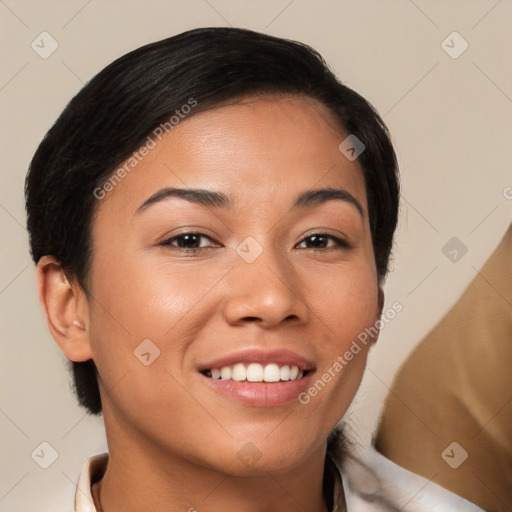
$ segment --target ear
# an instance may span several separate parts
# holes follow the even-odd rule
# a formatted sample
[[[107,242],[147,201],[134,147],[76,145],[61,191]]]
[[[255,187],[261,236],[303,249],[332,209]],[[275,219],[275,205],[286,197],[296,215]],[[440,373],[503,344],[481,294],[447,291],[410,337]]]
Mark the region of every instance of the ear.
[[[89,307],[87,298],[84,292],[78,284],[70,284],[59,262],[53,256],[42,256],[37,265],[37,282],[39,297],[47,322],[50,332],[64,354],[71,361],[80,362],[92,359],[92,354],[89,337]]]

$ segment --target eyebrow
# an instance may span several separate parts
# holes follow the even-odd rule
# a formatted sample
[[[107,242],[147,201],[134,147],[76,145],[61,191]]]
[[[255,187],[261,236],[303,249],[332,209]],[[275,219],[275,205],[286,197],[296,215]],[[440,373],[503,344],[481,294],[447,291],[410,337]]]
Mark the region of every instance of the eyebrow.
[[[234,201],[224,193],[220,192],[203,189],[193,189],[171,188],[167,187],[157,191],[139,206],[135,213],[137,215],[146,210],[152,205],[170,198],[174,197],[207,207],[220,208],[226,208],[230,209],[234,207]],[[326,188],[305,191],[298,196],[292,208],[311,208],[332,200],[340,200],[348,203],[355,207],[364,219],[364,211],[360,203],[354,196],[344,189],[341,189],[328,187]]]

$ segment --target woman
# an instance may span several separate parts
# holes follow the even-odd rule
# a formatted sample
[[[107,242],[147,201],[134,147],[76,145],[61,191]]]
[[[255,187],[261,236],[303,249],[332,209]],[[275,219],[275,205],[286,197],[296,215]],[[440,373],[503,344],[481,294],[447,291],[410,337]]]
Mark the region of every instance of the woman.
[[[369,346],[376,341],[384,302],[383,285],[398,215],[399,187],[396,159],[385,125],[365,99],[337,81],[320,56],[306,45],[239,29],[210,28],[194,30],[141,48],[118,59],[93,78],[69,104],[36,151],[25,184],[32,256],[37,265],[39,293],[50,331],[71,364],[79,403],[92,413],[104,415],[109,452],[87,460],[77,485],[76,511],[207,511],[479,510],[471,504],[373,454],[355,454],[336,429],[361,382]]]

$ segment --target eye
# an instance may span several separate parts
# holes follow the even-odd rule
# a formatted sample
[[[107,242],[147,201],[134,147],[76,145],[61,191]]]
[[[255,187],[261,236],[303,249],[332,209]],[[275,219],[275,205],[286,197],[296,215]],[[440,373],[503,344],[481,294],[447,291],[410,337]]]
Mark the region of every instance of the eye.
[[[322,233],[317,233],[319,234],[314,234],[307,237],[301,242],[300,241],[299,246],[302,246],[309,241],[309,247],[302,247],[307,249],[322,250],[329,249],[337,247],[347,249],[351,247],[348,243],[340,238],[328,234]]]
[[[159,245],[178,250],[183,250],[189,253],[195,253],[199,250],[210,248],[214,246],[219,247],[219,244],[206,234],[197,232],[190,232],[177,235],[163,241]],[[334,249],[337,247],[347,249],[351,247],[347,242],[340,238],[324,233],[318,233],[307,237],[297,246],[305,249],[322,250]]]
[[[158,245],[170,247],[174,249],[182,249],[188,252],[195,252],[200,249],[204,249],[212,246],[212,244],[219,246],[212,238],[202,233],[191,232],[189,233],[184,233],[177,235],[162,242]],[[210,240],[211,244],[203,243]]]

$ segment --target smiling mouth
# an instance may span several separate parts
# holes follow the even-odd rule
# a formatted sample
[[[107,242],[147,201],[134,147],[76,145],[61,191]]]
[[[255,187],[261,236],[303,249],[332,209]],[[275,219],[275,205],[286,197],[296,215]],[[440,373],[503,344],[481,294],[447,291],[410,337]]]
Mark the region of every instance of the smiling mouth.
[[[204,376],[218,380],[242,382],[257,382],[275,383],[300,380],[307,375],[310,371],[301,369],[297,366],[283,365],[279,365],[276,363],[263,364],[255,363],[246,364],[242,363],[226,366],[220,368],[208,369],[201,372]]]

